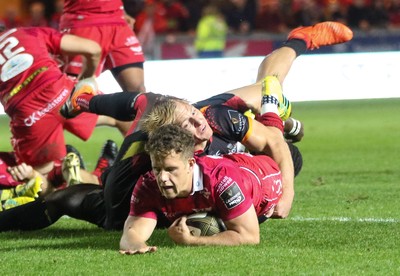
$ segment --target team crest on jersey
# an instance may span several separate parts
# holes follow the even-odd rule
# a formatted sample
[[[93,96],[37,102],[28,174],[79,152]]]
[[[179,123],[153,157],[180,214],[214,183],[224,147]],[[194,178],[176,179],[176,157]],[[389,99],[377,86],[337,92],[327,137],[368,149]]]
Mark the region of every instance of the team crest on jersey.
[[[239,132],[243,131],[245,125],[244,116],[236,110],[228,110],[229,118],[233,125],[233,130],[237,133],[241,133]]]
[[[220,196],[220,197],[227,208],[227,209],[231,209],[239,205],[243,202],[245,198],[240,188],[236,182],[233,182]]]

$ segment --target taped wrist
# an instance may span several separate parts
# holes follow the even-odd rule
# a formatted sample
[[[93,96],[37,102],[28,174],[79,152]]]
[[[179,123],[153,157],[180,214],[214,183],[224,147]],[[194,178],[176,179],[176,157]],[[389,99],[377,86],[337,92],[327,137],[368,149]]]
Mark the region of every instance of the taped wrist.
[[[291,119],[293,123],[292,129],[288,132],[289,135],[296,136],[300,133],[301,129],[301,122],[295,119],[291,118]]]

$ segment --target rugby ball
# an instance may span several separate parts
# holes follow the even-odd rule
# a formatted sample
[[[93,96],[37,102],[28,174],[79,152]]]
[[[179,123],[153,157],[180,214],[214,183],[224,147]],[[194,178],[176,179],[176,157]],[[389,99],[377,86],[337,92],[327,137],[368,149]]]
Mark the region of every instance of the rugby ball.
[[[186,223],[188,226],[192,235],[195,236],[211,236],[226,230],[225,224],[223,222],[220,218],[214,216],[204,212],[200,213],[195,213],[187,217]]]

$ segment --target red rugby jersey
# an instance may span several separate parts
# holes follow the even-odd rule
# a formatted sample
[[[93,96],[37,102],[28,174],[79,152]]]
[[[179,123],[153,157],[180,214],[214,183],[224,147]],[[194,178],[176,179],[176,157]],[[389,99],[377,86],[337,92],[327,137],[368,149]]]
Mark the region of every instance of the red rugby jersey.
[[[21,100],[29,93],[33,93],[43,87],[47,86],[55,80],[60,78],[63,74],[58,67],[57,63],[51,55],[60,55],[60,46],[62,34],[55,30],[50,28],[19,28],[8,30],[0,34],[0,100],[3,105],[6,112]]]
[[[164,198],[159,190],[153,174],[149,172],[137,182],[132,195],[130,215],[157,219],[157,214],[163,215],[171,222],[184,215],[205,211],[214,213],[223,220],[231,220],[243,214],[253,205],[258,216],[262,216],[276,205],[282,194],[281,174],[277,164],[270,158],[266,156],[254,156],[245,153],[220,156],[209,156],[195,157],[200,170],[194,177],[194,187],[193,194],[185,198],[168,199]]]
[[[63,13],[60,20],[60,29],[106,25],[119,24],[126,24],[124,17],[123,4],[121,0],[65,0],[64,5]]]

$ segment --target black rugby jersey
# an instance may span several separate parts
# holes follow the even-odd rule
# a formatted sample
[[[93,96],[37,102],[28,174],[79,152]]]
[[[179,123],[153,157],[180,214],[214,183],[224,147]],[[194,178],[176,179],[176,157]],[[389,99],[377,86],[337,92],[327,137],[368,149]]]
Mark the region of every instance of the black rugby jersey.
[[[204,150],[205,154],[214,155],[218,155],[239,152],[243,152],[244,148],[240,142],[244,141],[249,134],[251,124],[249,118],[236,110],[224,105],[215,105],[204,108],[201,110],[214,133],[210,141]]]

